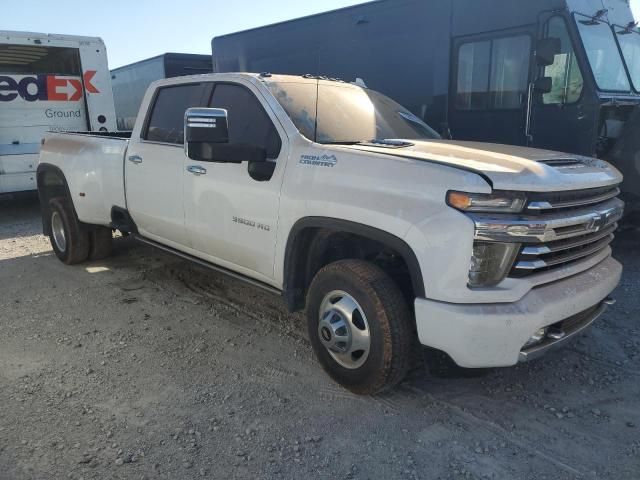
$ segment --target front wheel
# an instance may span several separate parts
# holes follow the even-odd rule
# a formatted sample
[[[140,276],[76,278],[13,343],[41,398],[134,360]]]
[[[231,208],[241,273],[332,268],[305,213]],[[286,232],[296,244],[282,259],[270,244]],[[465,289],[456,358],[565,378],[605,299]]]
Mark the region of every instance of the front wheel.
[[[395,283],[383,270],[368,262],[357,260],[344,260],[325,266],[315,277],[309,290],[307,301],[307,319],[309,335],[314,350],[322,366],[333,379],[354,393],[371,395],[393,387],[404,378],[410,366],[412,339],[411,316],[404,297]]]

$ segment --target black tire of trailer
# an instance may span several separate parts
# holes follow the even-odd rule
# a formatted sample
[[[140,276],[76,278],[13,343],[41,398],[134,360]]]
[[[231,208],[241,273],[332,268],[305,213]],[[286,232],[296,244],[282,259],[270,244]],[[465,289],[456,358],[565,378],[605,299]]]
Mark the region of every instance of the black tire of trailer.
[[[324,370],[338,383],[354,393],[364,395],[373,395],[394,387],[404,379],[411,365],[412,345],[414,341],[413,320],[406,301],[398,287],[388,274],[374,264],[360,260],[343,260],[328,265],[321,269],[315,277],[309,289],[307,299],[307,320],[309,335],[315,353]],[[352,296],[361,307],[369,325],[371,344],[369,354],[364,364],[356,369],[345,368],[337,362],[320,340],[319,325],[321,304],[328,294],[337,290],[345,292]]]
[[[58,197],[50,200],[49,204],[50,208],[49,220],[51,228],[50,242],[55,253],[59,260],[68,265],[72,265],[84,262],[88,258],[90,250],[90,242],[89,233],[82,228],[76,216],[73,208],[69,199],[62,197]],[[64,244],[61,245],[56,241],[54,231],[54,221],[64,236]],[[59,218],[60,224],[57,223]]]

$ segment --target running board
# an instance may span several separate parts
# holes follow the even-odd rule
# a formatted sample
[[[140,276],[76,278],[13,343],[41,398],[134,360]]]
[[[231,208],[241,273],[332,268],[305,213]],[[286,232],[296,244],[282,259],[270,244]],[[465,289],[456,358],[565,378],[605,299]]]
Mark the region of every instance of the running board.
[[[258,280],[256,280],[231,270],[206,261],[199,258],[164,245],[139,235],[133,234],[134,238],[142,243],[143,243],[197,264],[206,268],[252,285],[277,295],[281,295],[282,291]]]

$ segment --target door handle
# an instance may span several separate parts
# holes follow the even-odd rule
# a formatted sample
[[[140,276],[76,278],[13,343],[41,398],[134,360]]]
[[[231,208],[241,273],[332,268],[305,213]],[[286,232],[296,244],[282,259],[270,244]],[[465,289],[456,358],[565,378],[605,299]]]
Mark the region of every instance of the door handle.
[[[131,155],[133,156],[129,156],[128,159],[129,161],[135,164],[139,164],[143,162],[143,158],[137,155]]]
[[[204,175],[208,172],[205,168],[198,166],[193,166],[193,165],[187,167],[187,171],[197,176]]]

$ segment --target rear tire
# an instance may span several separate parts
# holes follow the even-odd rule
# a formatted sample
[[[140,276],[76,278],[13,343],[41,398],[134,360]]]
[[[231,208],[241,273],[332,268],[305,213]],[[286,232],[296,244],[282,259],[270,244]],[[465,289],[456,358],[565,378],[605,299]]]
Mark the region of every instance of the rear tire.
[[[113,230],[109,228],[100,226],[89,232],[90,242],[90,249],[88,258],[92,261],[103,259],[111,255],[112,250]]]
[[[412,341],[412,318],[406,302],[397,285],[382,269],[370,263],[359,260],[346,260],[330,264],[322,269],[315,277],[309,289],[307,300],[307,321],[310,340],[319,361],[324,369],[335,381],[356,394],[370,395],[378,393],[397,385],[406,375],[411,363]]]
[[[64,263],[68,265],[78,264],[84,261],[88,258],[90,247],[89,233],[82,229],[70,201],[67,198],[55,198],[50,200],[50,212],[49,219],[51,231],[50,240],[53,249],[57,257]]]

